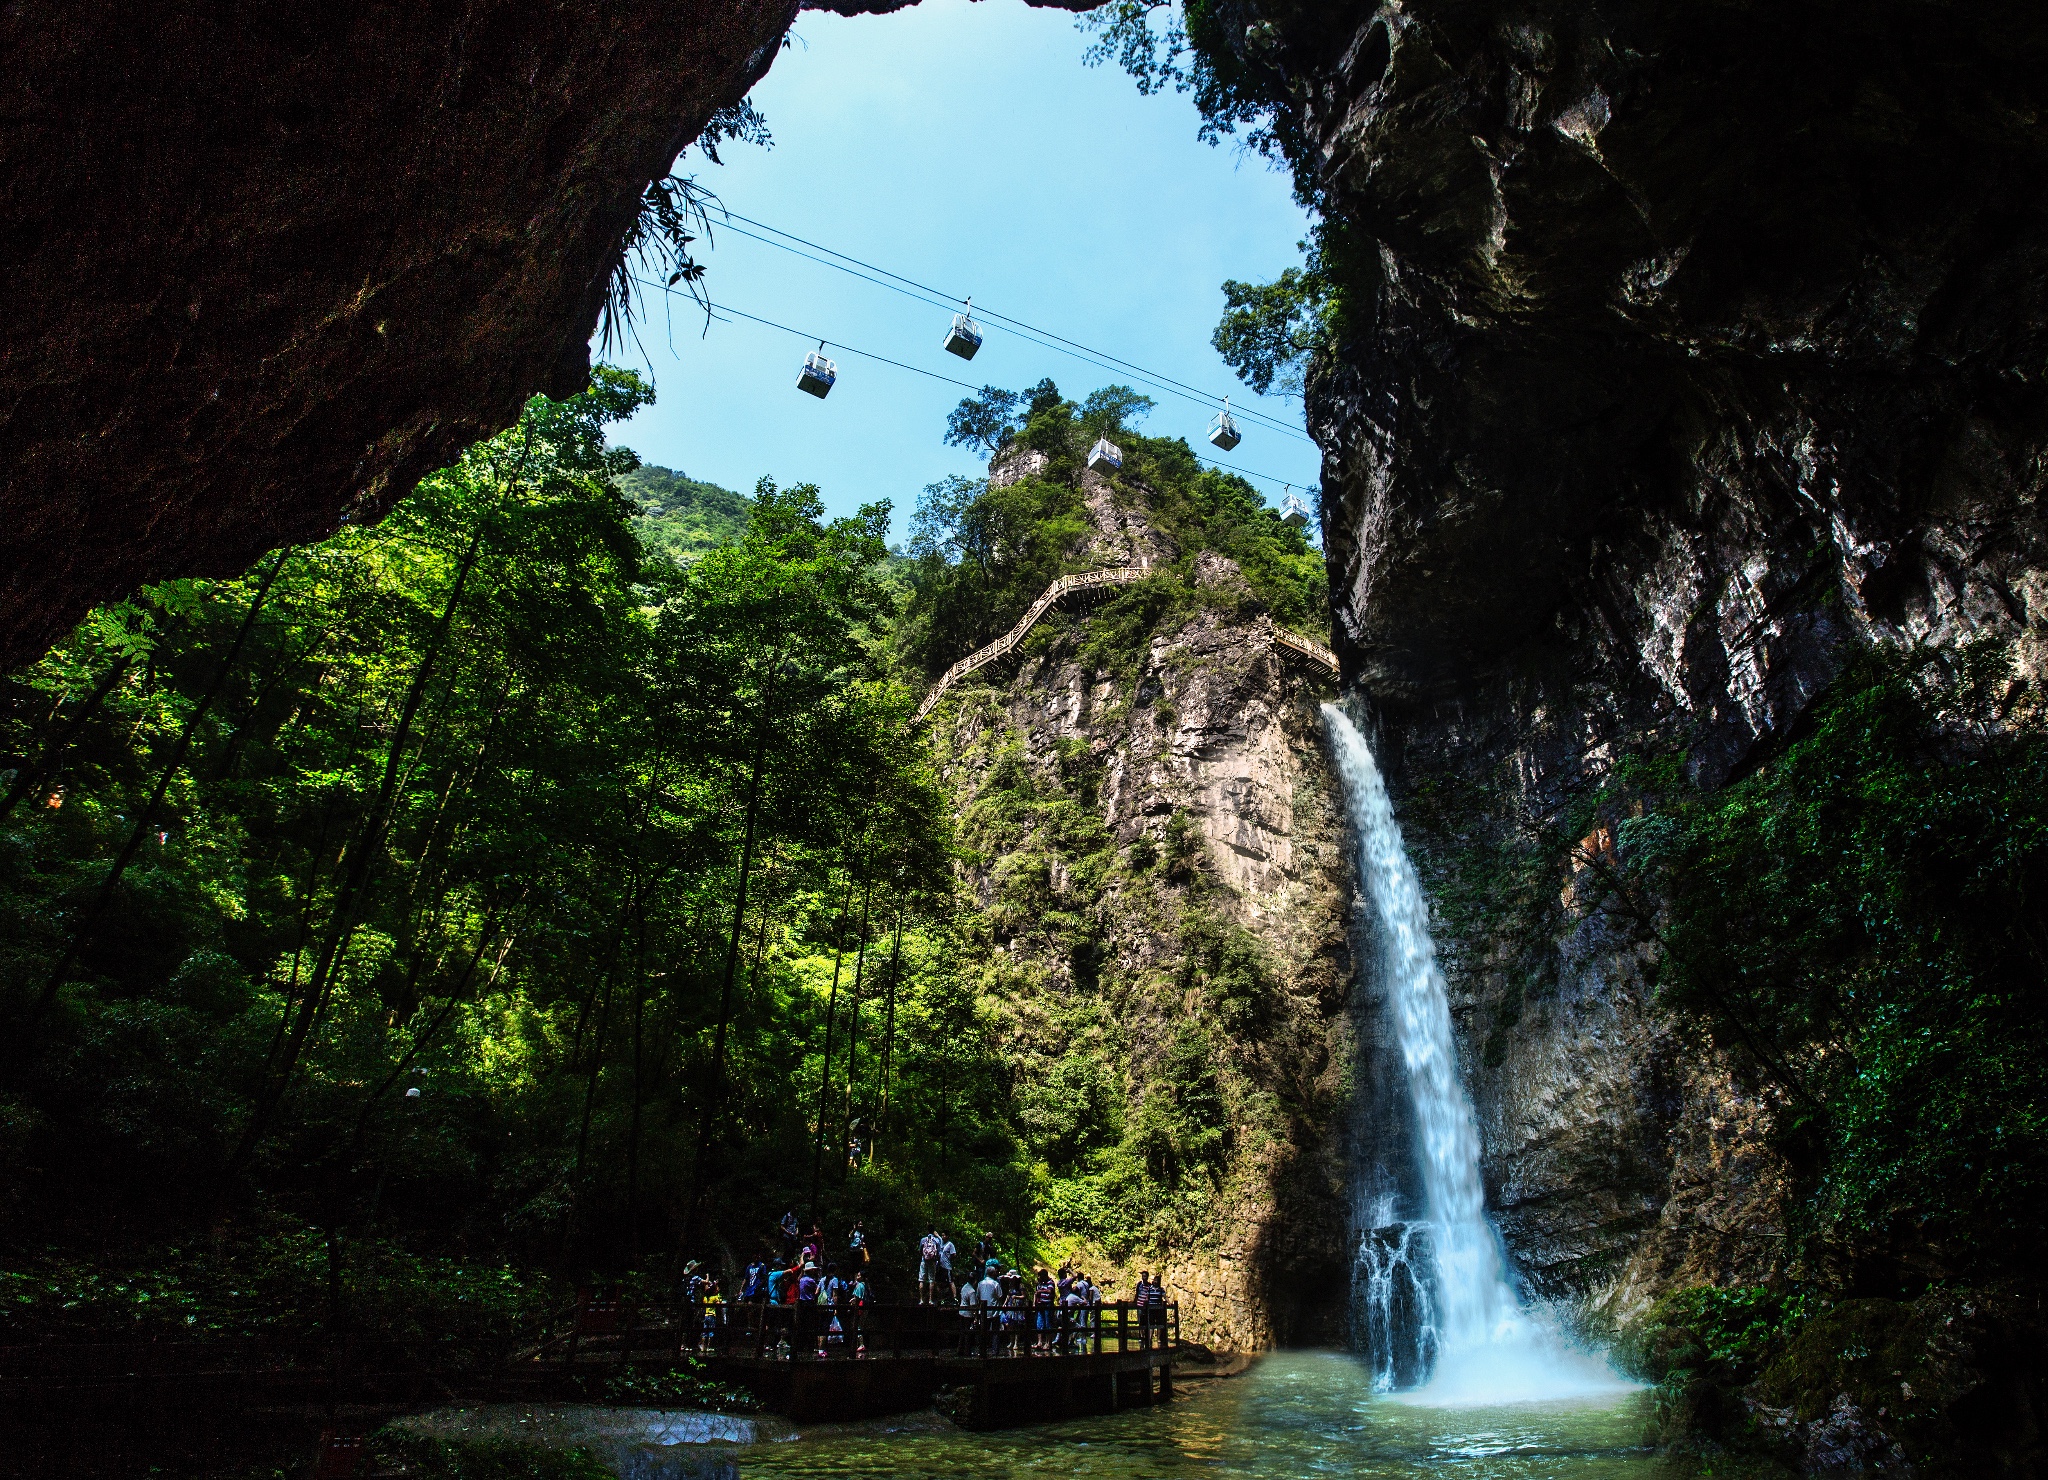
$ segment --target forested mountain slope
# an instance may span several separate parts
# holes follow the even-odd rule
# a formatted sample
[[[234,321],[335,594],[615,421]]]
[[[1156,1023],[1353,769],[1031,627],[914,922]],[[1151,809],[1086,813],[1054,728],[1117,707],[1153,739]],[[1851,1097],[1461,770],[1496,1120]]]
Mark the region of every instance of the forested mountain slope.
[[[644,541],[674,558],[685,560],[738,539],[745,531],[749,515],[748,497],[659,466],[644,464],[619,477],[618,490],[634,503],[641,517],[637,530]]]
[[[384,524],[278,552],[241,580],[148,587],[7,681],[0,850],[0,952],[6,966],[0,1331],[427,1330],[458,1319],[512,1330],[593,1274],[664,1288],[685,1252],[733,1273],[789,1208],[835,1231],[866,1220],[880,1293],[902,1297],[917,1226],[991,1234],[1012,1261],[1079,1251],[1103,1274],[1163,1267],[1190,1302],[1191,1331],[1250,1345],[1301,1327],[1275,1289],[1342,1267],[1341,1177],[1330,1141],[1345,1091],[1343,858],[1307,682],[1262,638],[1273,618],[1313,625],[1319,557],[1237,480],[1201,470],[1184,445],[1126,434],[1123,476],[1083,474],[1079,447],[1133,404],[1126,392],[1077,407],[1050,391],[990,480],[932,491],[910,556],[888,554],[886,507],[828,521],[813,489],[762,482],[749,500],[640,465],[604,431],[649,395],[633,376],[607,369],[583,397],[531,403],[519,424],[431,479]],[[924,676],[1062,571],[1129,560],[1143,550],[1153,574],[1102,608],[1041,623],[1018,674],[950,697],[927,730],[909,723]]]

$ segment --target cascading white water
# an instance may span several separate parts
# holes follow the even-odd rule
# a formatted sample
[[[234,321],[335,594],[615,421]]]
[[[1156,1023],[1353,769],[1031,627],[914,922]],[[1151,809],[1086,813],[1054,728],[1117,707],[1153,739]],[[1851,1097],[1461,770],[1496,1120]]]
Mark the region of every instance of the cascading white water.
[[[1503,1248],[1486,1212],[1479,1168],[1480,1143],[1472,1104],[1459,1078],[1447,992],[1429,929],[1427,902],[1405,848],[1384,782],[1362,733],[1336,705],[1323,706],[1359,847],[1359,874],[1382,925],[1386,990],[1417,1128],[1429,1258],[1426,1335],[1434,1347],[1434,1372],[1414,1396],[1421,1401],[1465,1404],[1530,1401],[1583,1396],[1630,1387],[1599,1359],[1567,1347],[1552,1323],[1522,1308],[1509,1282]],[[1376,1298],[1374,1279],[1415,1264],[1407,1230],[1395,1247],[1382,1229],[1368,1229],[1359,1252],[1368,1298]]]

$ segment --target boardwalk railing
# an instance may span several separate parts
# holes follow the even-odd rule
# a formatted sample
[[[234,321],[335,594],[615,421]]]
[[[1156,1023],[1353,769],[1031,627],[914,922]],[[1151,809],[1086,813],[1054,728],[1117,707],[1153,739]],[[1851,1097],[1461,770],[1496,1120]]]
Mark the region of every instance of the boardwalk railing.
[[[760,1359],[849,1359],[891,1357],[1040,1357],[1171,1352],[1179,1345],[1178,1303],[1144,1306],[1123,1302],[1094,1307],[1028,1307],[962,1310],[948,1305],[776,1305],[748,1302],[684,1305],[644,1321],[629,1310],[593,1323],[583,1311],[566,1334],[547,1340],[529,1359],[537,1364],[572,1367],[697,1356]]]
[[[913,723],[922,722],[952,686],[970,674],[1010,653],[1020,644],[1039,620],[1064,597],[1074,592],[1134,583],[1150,573],[1149,562],[1135,567],[1105,569],[1062,576],[1051,583],[1027,612],[1011,630],[998,639],[955,663],[941,676],[917,710]]]
[[[942,674],[919,706],[912,723],[922,723],[952,687],[971,674],[1016,650],[1040,619],[1069,594],[1134,583],[1151,574],[1149,561],[1134,567],[1104,569],[1062,576],[1051,583],[1014,627],[1003,636],[953,664]],[[1285,655],[1305,660],[1335,677],[1341,677],[1340,663],[1333,651],[1314,640],[1274,627],[1269,634],[1273,646]]]
[[[1338,658],[1332,650],[1309,638],[1276,627],[1271,630],[1271,642],[1276,647],[1325,669],[1331,677],[1341,677],[1341,668]]]

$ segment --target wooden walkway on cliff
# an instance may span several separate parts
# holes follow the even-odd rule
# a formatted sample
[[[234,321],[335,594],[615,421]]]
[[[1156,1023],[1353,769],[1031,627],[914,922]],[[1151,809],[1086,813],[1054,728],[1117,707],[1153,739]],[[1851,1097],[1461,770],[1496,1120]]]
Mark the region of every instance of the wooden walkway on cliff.
[[[1152,573],[1149,561],[1136,566],[1102,569],[1065,575],[1052,582],[1009,632],[952,665],[943,673],[917,709],[912,724],[922,723],[950,689],[971,674],[1015,652],[1039,620],[1070,596],[1083,600],[1098,599],[1110,589],[1142,580]],[[1333,651],[1312,639],[1273,626],[1268,635],[1271,645],[1286,659],[1304,662],[1325,672],[1330,678],[1341,678],[1341,666]]]

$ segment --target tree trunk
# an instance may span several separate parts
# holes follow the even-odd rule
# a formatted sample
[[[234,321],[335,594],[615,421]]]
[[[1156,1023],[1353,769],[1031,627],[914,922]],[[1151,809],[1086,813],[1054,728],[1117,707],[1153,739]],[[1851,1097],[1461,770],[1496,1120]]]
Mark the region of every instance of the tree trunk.
[[[843,932],[856,880],[850,875],[835,928],[835,967],[828,999],[828,1010],[821,1066],[821,1076],[816,1113],[813,1176],[806,1220],[812,1227],[816,1227],[817,1205],[821,1185],[823,1149],[827,1119],[827,1102],[829,1091],[829,1077],[837,995],[843,959]],[[863,866],[865,862],[865,851],[863,847]]]
[[[644,949],[646,924],[643,900],[639,913],[634,956],[634,977],[635,987],[631,1035],[632,1051],[631,1101],[627,1158],[627,1216],[629,1247],[629,1268],[636,1269],[640,1266],[641,1244],[639,1193],[639,1159],[643,1106],[644,1015],[646,988]]]
[[[842,1137],[850,1154],[851,1147],[858,1035],[865,953],[868,943],[872,886],[871,880],[864,893],[855,978],[851,988],[852,1006],[849,1018],[848,1063],[846,1079]],[[842,1183],[851,1161],[849,1154],[848,1166],[842,1168]]]
[[[878,1154],[880,1142],[888,1126],[893,1058],[895,1008],[899,974],[902,925],[900,903],[894,917],[894,937],[887,985],[880,1107],[870,1143],[870,1161]]]
[[[4,800],[0,800],[0,821],[4,821],[14,808],[48,776],[57,762],[123,676],[132,667],[133,657],[123,656],[112,663],[83,703],[78,707],[59,733],[48,742],[34,764],[24,764]]]
[[[407,691],[387,754],[379,792],[348,855],[348,868],[332,909],[328,933],[289,1035],[282,1060],[260,1090],[249,1121],[226,1165],[230,1177],[245,1167],[279,1106],[321,1012],[346,948],[375,857],[381,846],[413,723],[452,625],[468,580],[481,551],[488,516],[481,516],[458,566],[455,579]]]
[[[146,804],[141,808],[127,842],[114,861],[86,913],[73,930],[67,948],[47,979],[17,1036],[16,1057],[24,1061],[32,1045],[34,1030],[68,977],[84,945],[154,823],[154,815],[183,761],[197,732],[234,665],[275,580],[293,552],[289,546],[281,551],[262,577],[234,637],[202,697],[187,720]]]

